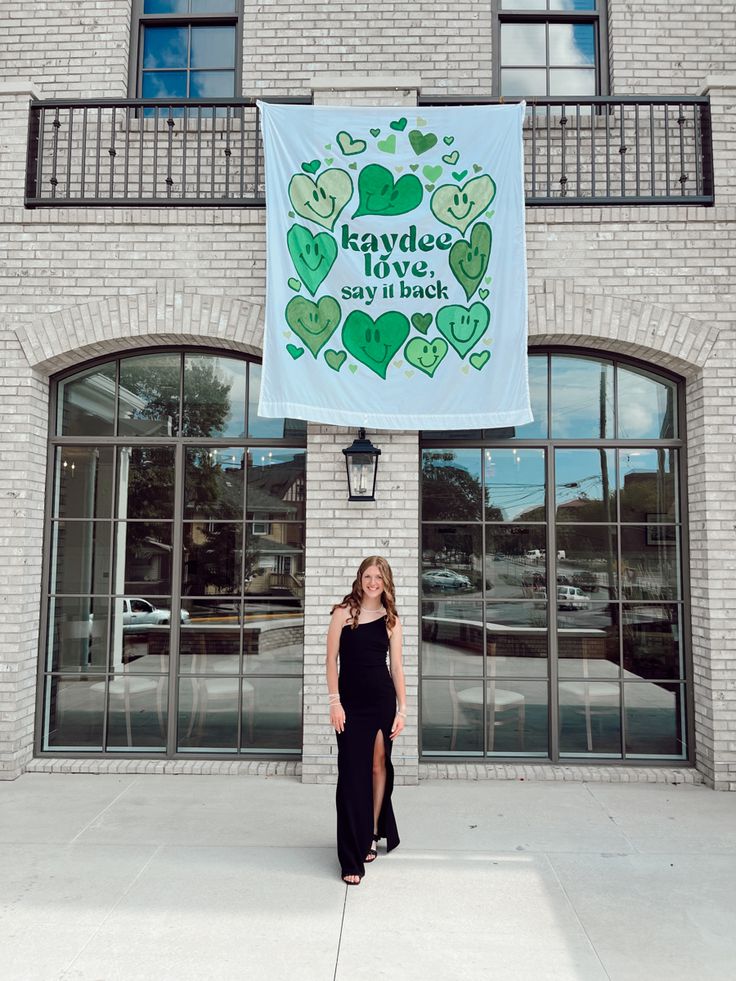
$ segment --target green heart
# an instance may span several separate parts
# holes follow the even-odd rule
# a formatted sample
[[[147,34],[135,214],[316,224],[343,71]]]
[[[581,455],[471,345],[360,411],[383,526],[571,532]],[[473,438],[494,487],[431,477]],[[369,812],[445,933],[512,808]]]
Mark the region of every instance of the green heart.
[[[408,362],[430,377],[434,375],[436,369],[447,354],[448,348],[447,342],[443,338],[428,339],[415,337],[410,340],[404,349],[404,356]]]
[[[474,294],[487,270],[492,242],[492,233],[490,227],[486,224],[478,222],[473,229],[469,241],[462,239],[455,242],[449,252],[449,263],[451,271],[462,287],[468,300]]]
[[[391,134],[383,140],[377,141],[377,148],[383,152],[391,154],[395,153],[396,147],[396,138],[395,134]]]
[[[434,190],[435,186],[434,184],[427,184],[426,186],[425,184],[425,188],[428,192],[432,192]]]
[[[421,333],[425,335],[434,318],[431,313],[426,314],[414,313],[411,318],[411,324]]]
[[[413,170],[411,171],[416,172],[419,166],[418,164],[410,164],[410,170]]]
[[[435,146],[437,142],[437,136],[432,133],[425,134],[418,130],[412,130],[409,134],[409,141],[416,155],[418,156]]]
[[[333,164],[334,160],[334,158],[330,157],[329,158],[325,158],[325,165],[329,167]]]
[[[289,287],[297,293],[301,287],[301,282],[297,279],[291,277],[286,281]]]
[[[444,138],[443,136],[443,141],[447,146],[451,146],[454,142],[455,137],[451,136],[445,136]]]
[[[407,122],[407,118],[403,117],[398,120],[392,121],[390,124],[390,128],[395,131],[402,132],[406,128]]]
[[[453,179],[459,182],[463,180],[467,175],[467,170],[462,170],[464,171],[454,172],[453,170],[452,175]]]
[[[347,156],[350,156],[364,152],[368,146],[364,140],[354,140],[347,131],[342,131],[337,134],[337,141],[343,154]]]
[[[496,193],[496,185],[487,174],[467,181],[461,188],[455,185],[443,185],[434,192],[430,204],[431,209],[436,218],[444,224],[460,230],[463,234],[468,226],[488,207]]]
[[[329,349],[324,354],[325,360],[329,367],[338,372],[347,358],[346,352]]]
[[[404,214],[414,209],[421,203],[423,192],[420,180],[415,175],[405,175],[394,182],[393,176],[389,170],[378,164],[370,164],[361,170],[358,180],[359,203],[353,218],[368,214],[394,216]]]
[[[315,159],[310,162],[304,162],[301,164],[302,170],[309,174],[313,174],[316,173],[320,166],[320,161]]]
[[[335,241],[326,231],[315,235],[306,227],[295,224],[287,232],[287,246],[295,268],[312,297],[328,274],[337,256],[337,246]]]
[[[482,166],[477,164],[473,164],[473,169],[474,173],[478,173],[482,170]]]
[[[489,290],[485,289],[481,289],[477,292],[479,293],[479,297],[482,301],[486,300],[489,295]]]
[[[302,174],[294,175],[289,184],[288,193],[295,211],[301,216],[322,226],[331,231],[339,215],[353,195],[353,184],[350,175],[339,169],[331,169],[321,173],[316,182],[310,177]]]
[[[354,170],[358,169],[357,168],[357,163],[355,162],[351,162],[353,163],[348,164],[349,169]]]
[[[352,311],[346,319],[342,329],[342,340],[345,347],[356,359],[385,380],[388,365],[408,336],[410,328],[408,319],[401,313],[394,311],[385,312],[374,321],[369,315],[361,311]]]
[[[468,308],[458,305],[445,306],[438,311],[435,320],[438,329],[462,358],[472,349],[488,327],[490,318],[489,310],[482,303],[476,302]]]
[[[357,371],[358,369],[358,366],[354,364],[350,364],[349,363],[348,368],[354,375]]]
[[[422,172],[429,182],[435,182],[441,175],[444,169],[440,166],[424,165]]]
[[[304,348],[298,347],[293,344],[286,344],[287,350],[290,355],[294,360],[298,360],[304,353]]]
[[[452,166],[456,164],[459,159],[459,152],[456,150],[451,153],[443,155],[442,160],[447,164]]]
[[[416,125],[419,126],[424,126],[427,124],[427,120],[421,117],[417,117],[416,120]]]
[[[484,350],[484,351],[472,354],[469,359],[471,365],[476,369],[480,371],[483,368],[490,358],[491,354],[488,350]]]
[[[287,322],[296,335],[306,344],[312,354],[316,358],[320,350],[333,334],[340,320],[341,314],[339,305],[333,297],[324,296],[316,303],[300,296],[291,299],[287,305],[285,313]]]
[[[380,133],[380,128],[372,128],[371,127],[370,132],[373,137],[377,137]]]

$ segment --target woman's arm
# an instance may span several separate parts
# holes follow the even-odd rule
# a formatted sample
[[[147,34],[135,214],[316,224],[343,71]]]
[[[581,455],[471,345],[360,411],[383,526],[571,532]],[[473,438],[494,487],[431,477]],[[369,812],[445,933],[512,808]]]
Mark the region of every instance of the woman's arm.
[[[396,694],[397,704],[397,710],[390,735],[392,740],[403,730],[406,719],[406,691],[402,660],[402,626],[398,617],[396,623],[390,634],[389,647],[390,670]]]
[[[345,608],[338,607],[333,613],[327,635],[326,673],[331,725],[339,733],[343,731],[345,726],[345,713],[339,699],[338,678],[338,654],[341,631],[349,615]]]

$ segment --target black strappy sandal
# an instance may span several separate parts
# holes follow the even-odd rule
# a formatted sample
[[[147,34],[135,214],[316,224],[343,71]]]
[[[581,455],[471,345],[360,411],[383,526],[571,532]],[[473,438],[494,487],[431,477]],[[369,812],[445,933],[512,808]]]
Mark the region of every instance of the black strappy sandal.
[[[360,885],[363,876],[358,876],[357,873],[346,873],[341,876],[342,880],[346,885],[351,886],[356,886]],[[348,881],[349,876],[357,876],[358,881]]]
[[[368,856],[365,858],[364,862],[369,864],[377,859],[377,847],[371,847],[368,852]],[[377,833],[373,835],[371,840],[372,846],[377,844],[380,839],[380,837]]]

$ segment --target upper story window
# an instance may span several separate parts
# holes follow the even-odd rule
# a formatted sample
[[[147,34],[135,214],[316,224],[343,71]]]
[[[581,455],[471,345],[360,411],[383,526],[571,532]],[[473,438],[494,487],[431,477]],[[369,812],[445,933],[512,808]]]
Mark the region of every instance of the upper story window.
[[[239,94],[240,10],[241,0],[134,0],[132,74],[131,85],[138,97],[150,99],[187,98],[200,100],[232,98]]]
[[[607,57],[605,0],[494,0],[495,12],[494,59],[495,91],[503,97],[552,97],[585,98],[605,93],[607,89]]]

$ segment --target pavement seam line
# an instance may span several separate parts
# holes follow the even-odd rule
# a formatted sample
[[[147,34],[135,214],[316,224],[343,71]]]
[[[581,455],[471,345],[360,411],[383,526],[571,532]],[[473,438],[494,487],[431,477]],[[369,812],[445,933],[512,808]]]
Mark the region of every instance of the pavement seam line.
[[[584,784],[585,788],[591,797],[601,810],[613,824],[618,832],[624,839],[634,854],[642,854],[634,843],[621,827],[614,816],[595,795],[590,785],[586,782]]]
[[[335,962],[335,968],[333,974],[333,981],[337,981],[337,976],[342,936],[344,925],[348,892],[348,888],[347,883],[345,887],[343,908],[342,913],[339,931]]]
[[[119,801],[128,791],[132,787],[139,782],[140,777],[136,777],[128,784],[103,808],[91,818],[88,822],[71,840],[68,844],[75,844],[82,834],[92,826],[94,822]]]
[[[63,981],[75,963],[87,948],[131,890],[164,846],[159,844],[121,894],[118,899],[111,907],[103,918],[71,960],[67,966],[62,970],[59,976],[59,981]]]

